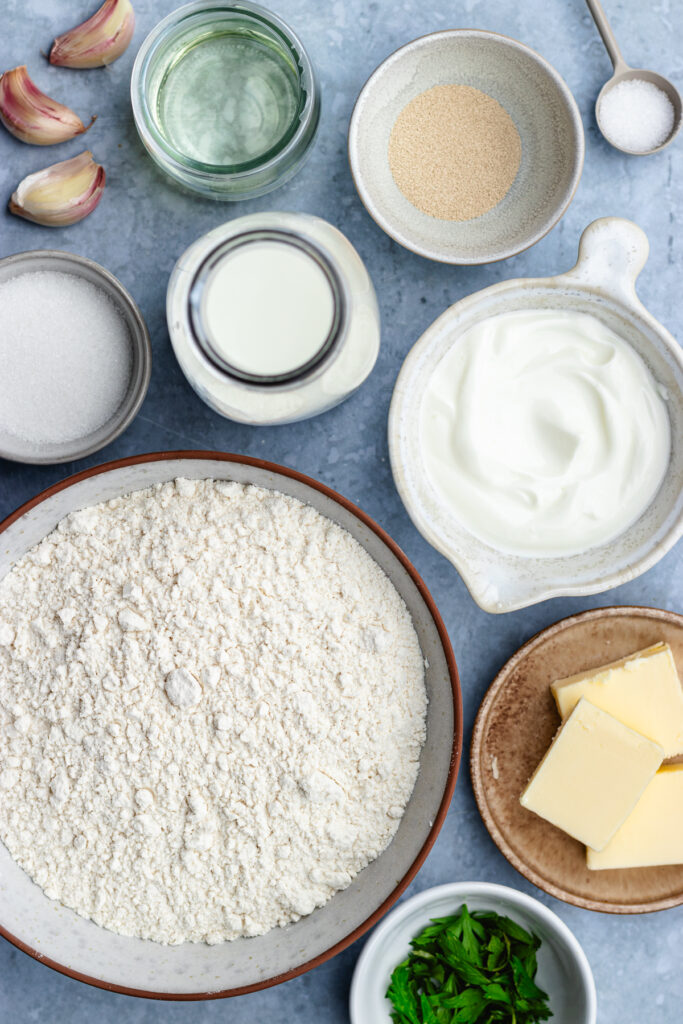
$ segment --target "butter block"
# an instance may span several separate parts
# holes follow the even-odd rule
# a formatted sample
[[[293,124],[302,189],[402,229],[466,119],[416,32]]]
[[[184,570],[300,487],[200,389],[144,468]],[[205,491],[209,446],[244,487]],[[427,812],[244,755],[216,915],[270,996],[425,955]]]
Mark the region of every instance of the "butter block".
[[[520,798],[521,804],[595,850],[602,850],[630,814],[663,760],[662,748],[582,697],[563,724]]]
[[[599,852],[587,848],[587,867],[592,870],[683,864],[683,764],[664,765],[655,775],[631,813],[603,850]]]
[[[569,715],[582,696],[661,746],[667,758],[683,753],[683,690],[669,644],[661,642],[607,665],[552,682],[551,689],[562,719]]]

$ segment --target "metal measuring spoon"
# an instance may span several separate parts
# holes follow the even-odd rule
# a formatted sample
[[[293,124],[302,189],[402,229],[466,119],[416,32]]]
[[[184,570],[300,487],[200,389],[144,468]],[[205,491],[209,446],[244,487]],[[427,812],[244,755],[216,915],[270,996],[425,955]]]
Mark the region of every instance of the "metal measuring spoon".
[[[607,141],[615,148],[631,155],[649,155],[660,151],[672,141],[681,126],[682,112],[682,101],[680,93],[670,81],[661,75],[650,70],[634,69],[625,62],[599,0],[585,0],[613,65],[614,73],[601,90],[598,96],[595,108],[598,127]],[[651,83],[664,92],[671,102],[674,110],[674,123],[670,133],[663,143],[648,150],[630,150],[617,145],[608,135],[601,120],[601,104],[608,92],[622,82],[635,79]]]

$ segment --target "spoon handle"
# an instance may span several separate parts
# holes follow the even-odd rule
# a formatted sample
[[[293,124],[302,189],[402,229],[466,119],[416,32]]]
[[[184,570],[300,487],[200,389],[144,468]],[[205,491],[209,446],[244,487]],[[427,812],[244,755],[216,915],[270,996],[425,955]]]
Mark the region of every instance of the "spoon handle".
[[[615,72],[628,69],[629,66],[626,64],[601,4],[598,0],[586,0],[587,5],[602,39],[612,63]]]

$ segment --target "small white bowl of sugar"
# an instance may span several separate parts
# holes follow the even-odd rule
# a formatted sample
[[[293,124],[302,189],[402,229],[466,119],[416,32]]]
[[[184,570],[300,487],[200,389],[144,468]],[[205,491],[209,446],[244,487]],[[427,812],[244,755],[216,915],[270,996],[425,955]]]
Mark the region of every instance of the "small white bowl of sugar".
[[[133,299],[114,276],[93,261],[58,250],[38,250],[11,255],[0,262],[0,457],[16,461],[49,464],[76,460],[94,452],[111,442],[132,422],[146,394],[151,372],[151,345],[146,325]]]

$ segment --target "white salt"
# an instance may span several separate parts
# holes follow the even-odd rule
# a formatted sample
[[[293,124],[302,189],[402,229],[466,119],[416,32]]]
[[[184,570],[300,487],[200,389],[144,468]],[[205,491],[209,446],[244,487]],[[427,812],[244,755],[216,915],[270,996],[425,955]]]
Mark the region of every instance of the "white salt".
[[[0,284],[0,431],[37,444],[66,442],[85,437],[106,423],[119,408],[127,392],[132,370],[132,356],[129,330],[122,315],[104,291],[88,281],[68,273],[48,271],[35,271],[20,274]]]
[[[600,105],[600,121],[603,132],[615,146],[638,153],[644,153],[663,144],[669,138],[674,126],[674,109],[668,95],[652,83],[641,79],[632,79],[621,82],[606,93]]]

